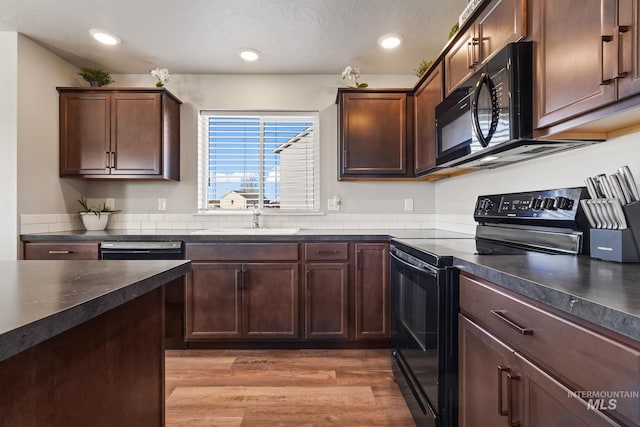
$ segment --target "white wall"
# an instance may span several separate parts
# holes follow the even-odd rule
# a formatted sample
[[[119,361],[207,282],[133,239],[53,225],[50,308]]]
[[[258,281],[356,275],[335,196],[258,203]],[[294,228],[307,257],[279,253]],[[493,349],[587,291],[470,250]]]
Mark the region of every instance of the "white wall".
[[[433,213],[433,185],[425,182],[371,182],[337,182],[337,109],[335,103],[337,88],[346,86],[338,75],[174,75],[166,87],[184,102],[181,109],[181,182],[91,182],[86,191],[87,198],[93,199],[116,198],[116,208],[130,213],[143,212],[156,212],[157,198],[167,198],[167,213],[194,213],[197,209],[197,121],[199,109],[216,109],[311,110],[320,112],[321,164],[321,208],[325,210],[327,197],[334,194],[341,195],[343,213],[404,213],[404,198],[414,198],[414,213]],[[417,79],[411,75],[383,76],[362,76],[371,87],[412,87]],[[151,75],[114,75],[115,86],[153,86],[155,81]]]
[[[17,116],[18,82],[18,35],[14,32],[0,32],[0,57],[2,57],[2,66],[0,66],[0,79],[2,89],[0,93],[0,149],[2,153],[0,157],[0,182],[2,182],[2,191],[0,191],[0,235],[0,260],[12,260],[17,259],[17,252],[18,248],[16,239],[18,234],[17,205],[17,169],[16,156],[18,141]]]
[[[18,214],[64,213],[80,211],[77,200],[86,187],[86,182],[59,178],[59,144],[59,123],[57,86],[82,86],[82,78],[76,74],[78,69],[25,36],[18,34],[18,112],[17,116],[18,138],[17,164],[18,168]],[[15,157],[11,163],[16,164]]]
[[[584,178],[602,173],[613,173],[622,165],[629,165],[636,179],[640,178],[640,134],[637,133],[611,139],[601,143],[491,170],[484,170],[453,178],[437,181],[435,185],[436,213],[442,215],[466,215],[472,221],[473,206],[478,195],[496,193],[502,193],[565,187],[584,186]]]

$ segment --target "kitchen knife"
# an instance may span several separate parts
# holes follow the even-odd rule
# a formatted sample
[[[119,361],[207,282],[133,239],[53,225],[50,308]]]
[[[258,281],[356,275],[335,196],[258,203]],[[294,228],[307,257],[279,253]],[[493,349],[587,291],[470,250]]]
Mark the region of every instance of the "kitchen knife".
[[[587,199],[582,199],[584,200],[580,200],[580,202],[581,206],[586,218],[589,223],[591,228],[597,228],[597,225],[591,211],[591,206],[589,206],[588,202],[590,201]]]
[[[611,175],[612,181],[614,182],[614,186],[622,193],[622,197],[620,198],[621,204],[625,205],[631,202],[631,198],[630,191],[627,187],[622,176],[619,172],[615,172],[615,173]]]
[[[585,180],[586,185],[591,199],[597,199],[600,197],[596,185],[594,178],[588,176]]]
[[[600,210],[596,207],[596,200],[590,199],[588,201],[587,199],[587,204],[590,208],[593,218],[596,224],[596,228],[600,229],[604,228],[603,226],[603,222],[601,218]]]
[[[599,185],[600,190],[601,189],[602,196],[605,198],[611,198],[615,197],[609,185],[607,177],[605,174],[600,174],[596,176],[596,181]]]
[[[618,220],[618,225],[617,229],[623,230],[628,228],[624,212],[621,205],[620,200],[616,199],[611,199],[610,201],[610,205],[613,209],[614,213],[615,213]]]
[[[604,217],[603,217],[605,224],[605,229],[614,229],[617,227],[615,218],[612,209],[609,205],[607,201],[611,199],[600,199],[596,201],[600,207]]]
[[[636,201],[640,200],[640,193],[634,179],[632,174],[628,166],[621,166],[618,170],[623,177],[631,193],[632,201]]]
[[[621,203],[625,203],[624,194],[623,194],[619,183],[614,175],[608,175],[607,178],[609,186],[609,187],[612,191],[613,195],[613,198],[615,198],[621,201]]]

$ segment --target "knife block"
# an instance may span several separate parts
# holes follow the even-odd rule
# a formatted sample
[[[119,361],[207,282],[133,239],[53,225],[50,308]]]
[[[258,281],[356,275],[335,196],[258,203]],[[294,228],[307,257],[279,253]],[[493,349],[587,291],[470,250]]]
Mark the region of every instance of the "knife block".
[[[628,227],[626,230],[590,229],[590,257],[623,263],[636,263],[640,262],[640,202],[634,202],[622,207],[624,212]]]

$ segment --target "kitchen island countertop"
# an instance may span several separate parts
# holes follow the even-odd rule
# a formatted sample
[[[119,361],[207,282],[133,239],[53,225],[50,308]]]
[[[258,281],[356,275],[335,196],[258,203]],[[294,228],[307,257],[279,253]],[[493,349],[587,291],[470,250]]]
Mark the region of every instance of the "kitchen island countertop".
[[[0,285],[0,361],[8,358],[142,295],[186,274],[190,269],[190,261],[95,261],[0,261],[0,275],[3,279]]]

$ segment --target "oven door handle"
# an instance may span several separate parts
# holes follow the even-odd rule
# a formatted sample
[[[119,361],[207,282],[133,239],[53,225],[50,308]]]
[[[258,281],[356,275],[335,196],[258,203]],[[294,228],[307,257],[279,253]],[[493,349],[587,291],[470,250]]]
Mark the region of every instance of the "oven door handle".
[[[431,277],[436,278],[437,276],[437,271],[427,268],[429,267],[423,268],[421,268],[405,261],[397,256],[392,252],[390,252],[391,257],[396,261],[400,263],[404,266],[416,272],[423,274],[425,274]]]

